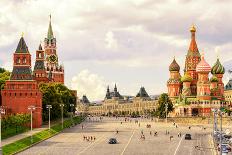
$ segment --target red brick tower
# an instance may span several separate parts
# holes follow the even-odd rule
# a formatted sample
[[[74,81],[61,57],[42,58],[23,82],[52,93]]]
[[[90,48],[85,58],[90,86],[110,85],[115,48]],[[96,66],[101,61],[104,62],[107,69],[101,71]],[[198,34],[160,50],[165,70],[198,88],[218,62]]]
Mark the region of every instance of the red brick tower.
[[[196,29],[193,25],[190,29],[191,35],[191,40],[188,52],[186,56],[185,65],[184,73],[185,72],[187,72],[192,78],[193,79],[191,83],[191,92],[193,96],[196,96],[197,94],[197,83],[198,77],[196,71],[196,67],[197,65],[200,61],[201,60],[199,50],[198,52],[197,44],[195,39],[195,35]]]
[[[30,113],[28,109],[29,106],[35,106],[36,108],[33,113],[33,126],[36,127],[40,127],[42,123],[42,95],[38,88],[37,82],[33,79],[31,67],[31,56],[28,50],[28,48],[25,42],[23,37],[21,37],[16,50],[14,54],[13,70],[11,74],[10,80],[6,81],[5,87],[4,88],[1,93],[2,97],[2,105],[6,107],[7,111],[8,114],[25,113],[31,114]]]
[[[175,58],[174,58],[172,63],[170,64],[169,69],[170,73],[170,77],[168,81],[167,80],[168,92],[169,97],[173,98],[174,97],[178,97],[181,91],[181,83],[180,79],[181,77],[179,71],[180,71],[180,67],[176,61]]]
[[[36,59],[34,67],[34,71],[33,72],[34,78],[38,83],[43,82],[49,82],[48,76],[46,72],[45,65],[45,53],[43,49],[42,48],[41,44],[40,43],[38,50],[36,52]]]
[[[45,59],[45,66],[47,77],[49,78],[49,82],[58,82],[63,84],[64,82],[64,70],[63,66],[59,65],[58,58],[56,50],[56,39],[53,34],[51,22],[51,15],[50,17],[49,26],[47,36],[44,40]]]

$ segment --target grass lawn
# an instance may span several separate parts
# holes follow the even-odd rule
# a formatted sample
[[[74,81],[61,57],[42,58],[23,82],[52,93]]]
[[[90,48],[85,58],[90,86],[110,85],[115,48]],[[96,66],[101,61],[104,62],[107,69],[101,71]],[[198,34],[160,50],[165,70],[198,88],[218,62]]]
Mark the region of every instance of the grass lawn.
[[[44,140],[55,135],[56,134],[62,131],[62,124],[60,123],[51,127],[51,128],[50,132],[49,129],[45,130],[35,134],[32,136],[33,142],[31,142],[31,136],[27,137],[10,144],[3,146],[3,154],[6,155],[14,154],[27,148]],[[78,116],[73,118],[73,122],[74,124],[78,124],[82,122],[83,118]],[[64,128],[68,128],[68,127],[72,126],[72,121],[69,119],[64,121]]]

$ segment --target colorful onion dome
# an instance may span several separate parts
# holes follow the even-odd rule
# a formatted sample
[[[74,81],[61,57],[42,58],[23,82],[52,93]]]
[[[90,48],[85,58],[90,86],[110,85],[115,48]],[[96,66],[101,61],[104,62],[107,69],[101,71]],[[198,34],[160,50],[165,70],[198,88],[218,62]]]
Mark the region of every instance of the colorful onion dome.
[[[214,75],[210,78],[210,82],[218,82],[218,78]]]
[[[215,64],[214,64],[211,70],[211,73],[214,74],[224,74],[225,73],[225,69],[221,63],[220,62],[218,58]]]
[[[205,61],[204,56],[205,55],[202,55],[201,60],[196,67],[196,71],[199,72],[210,72],[211,70],[211,68],[209,64]]]
[[[180,71],[180,67],[176,61],[175,59],[175,57],[169,67],[169,71]]]
[[[181,81],[184,82],[191,82],[193,80],[191,76],[186,72],[184,76],[182,78],[181,76]]]

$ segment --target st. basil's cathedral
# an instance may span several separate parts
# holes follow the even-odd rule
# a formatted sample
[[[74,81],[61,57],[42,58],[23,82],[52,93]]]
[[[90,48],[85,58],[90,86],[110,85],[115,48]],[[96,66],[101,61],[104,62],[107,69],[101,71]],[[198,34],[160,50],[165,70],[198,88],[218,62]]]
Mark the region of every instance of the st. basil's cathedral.
[[[40,127],[42,124],[42,94],[39,90],[38,85],[41,82],[47,83],[52,82],[60,83],[64,84],[64,67],[61,65],[59,65],[57,52],[56,49],[56,38],[54,37],[51,22],[51,15],[48,29],[47,36],[44,40],[44,49],[40,43],[39,47],[36,53],[36,58],[34,68],[32,72],[31,61],[31,55],[29,51],[26,43],[22,35],[20,39],[17,47],[13,55],[13,69],[9,80],[5,84],[4,88],[1,92],[2,102],[2,106],[5,107],[7,114],[26,113],[30,113],[29,108],[30,106],[34,106],[33,119],[33,127]]]
[[[189,48],[186,57],[185,61],[184,74],[182,77],[180,74],[180,67],[174,58],[172,62],[169,67],[170,77],[167,83],[168,90],[168,94],[172,101],[174,105],[175,109],[174,116],[197,116],[199,115],[204,116],[209,115],[213,108],[218,108],[225,104],[224,99],[224,85],[222,81],[223,75],[226,72],[220,61],[218,57],[216,61],[212,67],[206,62],[204,54],[200,54],[197,46],[196,39],[195,34],[196,36],[196,30],[195,26],[190,27],[191,36],[191,40]],[[212,75],[209,80],[209,75],[210,71]]]

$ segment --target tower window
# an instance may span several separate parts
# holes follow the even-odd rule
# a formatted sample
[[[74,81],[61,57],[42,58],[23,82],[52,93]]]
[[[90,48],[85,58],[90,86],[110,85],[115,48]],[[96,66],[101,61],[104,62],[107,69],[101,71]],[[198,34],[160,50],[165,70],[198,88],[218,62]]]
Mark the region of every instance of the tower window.
[[[26,64],[26,57],[24,57],[23,60],[23,64]]]
[[[41,58],[42,56],[41,52],[40,54],[39,52],[38,57]]]
[[[18,57],[16,61],[17,64],[20,64],[20,58]]]

